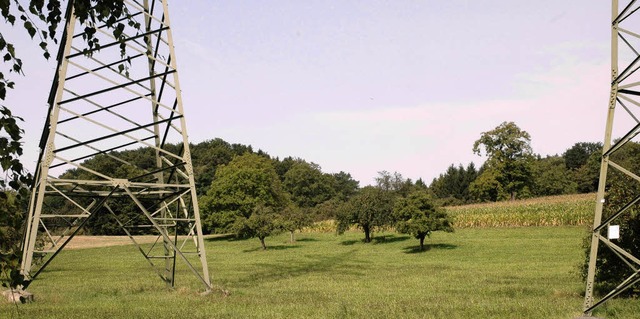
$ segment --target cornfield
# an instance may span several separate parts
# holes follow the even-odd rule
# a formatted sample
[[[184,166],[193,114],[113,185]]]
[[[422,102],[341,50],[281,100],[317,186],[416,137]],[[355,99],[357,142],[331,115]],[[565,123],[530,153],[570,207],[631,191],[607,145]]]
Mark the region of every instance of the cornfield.
[[[461,206],[445,207],[446,211],[454,218],[454,228],[505,227],[548,226],[583,225],[589,225],[593,223],[593,217],[595,206],[595,194],[573,194],[538,198],[505,202],[476,204]]]
[[[305,227],[299,231],[302,233],[329,233],[336,232],[337,226],[337,224],[335,220],[326,220],[324,221],[316,222],[309,226]]]
[[[298,232],[303,233],[335,233],[337,230],[337,222],[332,219],[328,220],[316,222],[309,226],[303,228]],[[374,227],[373,232],[390,232],[395,230],[392,226],[386,226],[384,227]],[[345,231],[361,231],[356,225],[352,225]]]

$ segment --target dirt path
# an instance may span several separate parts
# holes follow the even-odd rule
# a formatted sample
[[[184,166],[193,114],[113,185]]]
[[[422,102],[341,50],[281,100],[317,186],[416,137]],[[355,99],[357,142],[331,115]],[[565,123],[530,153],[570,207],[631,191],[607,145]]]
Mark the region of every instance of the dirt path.
[[[133,243],[128,236],[91,236],[77,235],[67,244],[66,249],[80,249],[102,247],[122,245],[132,245]],[[134,236],[134,238],[139,244],[154,243],[157,239],[160,244],[162,242],[162,238],[158,238],[158,236],[152,235],[145,235],[141,236]],[[204,238],[224,237],[228,235],[205,235]],[[181,239],[185,238],[185,236],[177,236]]]
[[[85,236],[77,235],[67,244],[66,249],[82,249],[87,248],[102,247],[122,245],[127,245],[134,244],[128,236]],[[150,243],[154,242],[157,238],[157,236],[134,236],[135,240],[139,243]]]

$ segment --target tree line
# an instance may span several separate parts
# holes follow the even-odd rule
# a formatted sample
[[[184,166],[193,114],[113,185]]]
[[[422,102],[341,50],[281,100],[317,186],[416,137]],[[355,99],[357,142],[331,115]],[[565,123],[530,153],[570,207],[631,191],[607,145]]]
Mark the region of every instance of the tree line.
[[[218,138],[190,146],[204,233],[232,233],[242,238],[257,237],[266,249],[265,237],[284,231],[289,232],[293,242],[295,232],[313,222],[332,219],[337,221],[337,230],[341,232],[354,225],[362,229],[365,235],[365,242],[369,242],[374,231],[382,228],[395,227],[401,232],[413,234],[422,243],[432,230],[451,230],[451,222],[436,206],[426,184],[421,180],[406,179],[399,173],[379,172],[375,186],[360,187],[350,174],[343,171],[336,173],[325,173],[318,164],[289,156],[284,158],[272,157],[262,150],[254,151],[251,146],[230,143]],[[98,155],[84,162],[83,167],[99,170],[117,178],[126,178],[142,174],[135,170],[151,170],[154,166],[154,152],[149,147]],[[87,233],[95,235],[122,235],[122,229],[109,214],[97,214],[85,225]],[[109,204],[125,219],[134,221],[142,217],[133,203],[124,202]],[[93,175],[85,170],[72,169],[59,176],[65,179],[93,179]],[[66,201],[52,199],[46,204],[53,209],[65,209]],[[123,166],[111,160],[113,155],[135,165]],[[132,228],[129,232],[141,235],[147,230]],[[169,145],[170,149],[181,145]]]
[[[244,238],[255,237],[266,247],[265,238],[271,234],[288,231],[293,242],[295,232],[314,222],[335,219],[338,233],[355,226],[363,231],[365,243],[371,241],[372,234],[376,229],[389,228],[412,234],[422,243],[432,230],[452,230],[451,223],[438,207],[468,203],[596,191],[597,184],[600,143],[577,143],[560,155],[542,157],[532,153],[529,134],[512,122],[505,122],[494,129],[483,133],[473,146],[472,151],[486,156],[488,160],[478,169],[474,164],[451,166],[428,185],[421,179],[414,181],[397,172],[380,171],[375,179],[376,185],[362,187],[348,172],[324,173],[319,165],[296,157],[273,157],[261,150],[255,151],[250,145],[232,144],[218,138],[190,146],[204,233],[232,233]],[[141,174],[110,160],[109,156],[114,155],[134,164],[141,169],[153,169],[155,153],[150,149],[142,148],[97,156],[86,161],[84,166],[112,173],[114,177],[124,178]],[[87,222],[87,232],[96,235],[115,235],[123,233],[120,227],[108,214],[102,214]],[[142,218],[133,204],[124,202],[116,209],[132,220]],[[91,179],[91,175],[84,170],[71,170],[64,173],[61,178]],[[181,145],[169,145],[171,149]]]
[[[415,183],[398,173],[380,172],[376,179],[377,185],[360,188],[348,173],[341,172],[333,174],[323,173],[319,165],[288,157],[283,160],[271,159],[267,155],[248,152],[217,168],[213,181],[205,195],[200,198],[204,232],[213,233],[232,233],[241,238],[255,237],[259,239],[263,249],[266,249],[265,237],[287,230],[291,235],[291,241],[295,241],[294,232],[316,221],[331,219],[337,220],[337,230],[340,234],[354,225],[364,232],[364,242],[370,242],[374,231],[386,227],[393,227],[400,232],[414,235],[420,242],[420,246],[424,249],[424,239],[436,230],[453,231],[452,223],[444,211],[434,205],[425,183]]]
[[[471,149],[478,154],[486,154],[487,160],[477,169],[473,162],[465,166],[452,164],[428,185],[421,179],[414,181],[405,178],[398,172],[390,173],[383,170],[376,179],[376,187],[392,191],[406,197],[413,189],[420,189],[430,194],[438,205],[452,205],[575,193],[588,193],[596,190],[598,180],[600,143],[583,142],[574,144],[562,154],[543,157],[532,152],[528,133],[520,129],[512,122],[505,122],[493,130],[483,133]],[[273,168],[271,179],[276,180],[294,205],[308,213],[314,221],[335,217],[330,207],[334,207],[336,202],[345,201],[360,191],[359,183],[348,172],[324,173],[318,164],[291,156],[283,158],[272,157],[262,150],[254,151],[251,145],[233,144],[218,138],[190,145],[196,186],[201,203],[205,208],[220,209],[221,205],[212,198],[223,196],[239,184],[231,178],[238,169],[251,163],[232,161],[236,158],[246,154],[254,154],[252,161],[257,163],[259,158]],[[108,154],[102,154],[86,161],[84,165],[90,168],[95,167],[102,171],[111,172],[115,177],[126,178],[139,172],[130,172],[130,166],[123,166],[111,161]],[[152,149],[143,148],[118,152],[117,156],[143,169],[154,169],[154,154]],[[91,178],[89,173],[79,170],[70,170],[60,177],[86,179]],[[99,220],[92,232],[108,234],[113,231]],[[228,226],[212,222],[208,226],[210,231],[218,231]],[[172,148],[179,148],[179,145],[168,145]],[[254,171],[245,174],[258,174]],[[233,211],[242,210],[241,206]]]
[[[256,151],[249,145],[229,143],[219,138],[190,145],[195,180],[205,233],[234,233],[241,237],[258,237],[264,248],[266,235],[282,231],[289,231],[294,241],[294,232],[316,221],[336,220],[338,233],[354,225],[363,230],[367,242],[371,240],[371,234],[376,229],[394,227],[399,230],[414,229],[402,221],[417,219],[408,213],[399,213],[394,205],[416,205],[436,217],[439,206],[595,191],[599,168],[599,143],[577,143],[560,155],[542,157],[532,153],[529,134],[511,122],[505,122],[494,129],[483,133],[473,146],[472,152],[486,155],[487,159],[479,169],[474,164],[451,166],[428,185],[421,179],[414,181],[395,172],[380,171],[375,180],[377,185],[361,187],[348,172],[324,173],[319,165],[296,157],[273,157],[261,150]],[[151,171],[155,168],[155,154],[150,147],[98,155],[84,162],[83,166],[123,178],[141,175],[144,169]],[[86,232],[95,235],[122,235],[122,229],[109,214],[98,214],[86,223]],[[143,218],[134,203],[124,201],[111,204],[125,219],[135,221]],[[67,179],[93,179],[92,175],[85,170],[75,169],[64,173],[59,177]],[[65,200],[51,199],[47,206],[64,211]],[[135,165],[122,165],[110,159],[113,155]],[[439,227],[432,223],[432,229],[448,229],[450,225],[443,221]],[[147,229],[130,229],[133,234],[144,234]],[[168,145],[165,147],[179,149],[181,145]],[[406,231],[417,234],[421,231]],[[417,239],[425,240],[420,234]]]
[[[597,191],[600,159],[603,144],[594,142],[577,142],[560,155],[548,155],[543,157],[532,152],[530,135],[512,122],[504,122],[491,131],[483,132],[472,148],[474,153],[487,156],[485,163],[478,169],[472,162],[465,167],[461,164],[451,164],[444,173],[433,179],[429,187],[441,205],[456,205],[480,202],[486,202],[578,193],[588,193]]]

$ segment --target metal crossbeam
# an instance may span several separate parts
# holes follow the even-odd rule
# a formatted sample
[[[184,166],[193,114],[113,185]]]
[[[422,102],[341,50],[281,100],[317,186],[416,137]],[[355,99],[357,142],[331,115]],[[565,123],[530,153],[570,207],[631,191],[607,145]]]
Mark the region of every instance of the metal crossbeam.
[[[634,141],[640,133],[640,88],[640,76],[636,72],[640,67],[640,25],[638,13],[640,6],[635,0],[627,1],[621,11],[619,0],[612,0],[611,31],[611,91],[605,131],[593,228],[592,233],[586,288],[583,311],[589,317],[594,309],[640,282],[640,258],[603,235],[610,225],[616,225],[618,221],[631,215],[633,210],[637,210],[640,199],[640,194],[628,194],[632,184],[640,183],[640,178],[632,169],[612,160],[625,146]],[[625,278],[620,278],[616,288],[599,298],[594,297],[594,289],[597,283],[597,268],[600,251],[599,246],[608,249],[628,267],[630,275]],[[606,201],[607,192],[617,192],[621,187],[625,187],[627,197],[622,199],[625,203]],[[625,178],[626,184],[618,183],[608,183],[607,178],[616,173],[621,178]],[[622,131],[622,137],[613,142],[612,138],[614,130]]]
[[[166,0],[125,1],[130,15],[122,20],[125,25],[124,40],[117,40],[106,26],[97,26],[94,36],[100,40],[100,48],[85,49],[84,28],[75,17],[71,0],[68,5],[65,28],[58,53],[58,64],[49,97],[48,115],[40,142],[40,152],[29,210],[27,229],[23,247],[22,272],[27,278],[25,289],[64,248],[87,222],[99,215],[111,216],[168,286],[174,286],[176,261],[181,261],[209,291],[211,286],[202,231],[173,42]],[[153,164],[138,162],[125,156],[124,151],[146,148],[155,155]],[[133,237],[134,229],[157,234],[157,242],[149,248],[141,246]],[[117,207],[132,206],[137,215],[133,217],[124,215]],[[140,30],[128,26],[129,19],[140,24]],[[100,166],[91,163],[95,157],[108,164]],[[122,56],[120,46],[125,46],[128,56]]]

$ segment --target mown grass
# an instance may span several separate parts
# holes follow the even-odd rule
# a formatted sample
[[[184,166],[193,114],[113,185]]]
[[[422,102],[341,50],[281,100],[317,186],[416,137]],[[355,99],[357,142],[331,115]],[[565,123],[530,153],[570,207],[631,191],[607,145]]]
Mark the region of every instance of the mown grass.
[[[458,228],[481,227],[508,227],[543,226],[592,225],[595,206],[595,194],[576,194],[570,195],[553,196],[522,200],[448,207],[446,207],[447,212],[454,218],[454,226]]]
[[[576,318],[581,311],[583,285],[576,270],[583,257],[581,242],[585,232],[584,227],[552,227],[461,229],[453,233],[436,233],[427,241],[428,251],[417,251],[417,239],[393,233],[377,233],[373,243],[363,244],[361,232],[349,232],[342,236],[327,233],[299,234],[297,243],[289,244],[287,234],[266,239],[270,250],[261,251],[257,240],[237,240],[219,239],[209,240],[206,244],[214,284],[232,292],[228,297],[218,293],[200,296],[201,286],[182,266],[178,270],[176,290],[167,289],[133,247],[124,246],[64,251],[30,288],[38,300],[33,304],[20,305],[18,315],[12,305],[0,305],[0,318],[126,318]],[[598,311],[608,318],[633,318],[640,309],[640,305],[630,300],[616,300]]]

